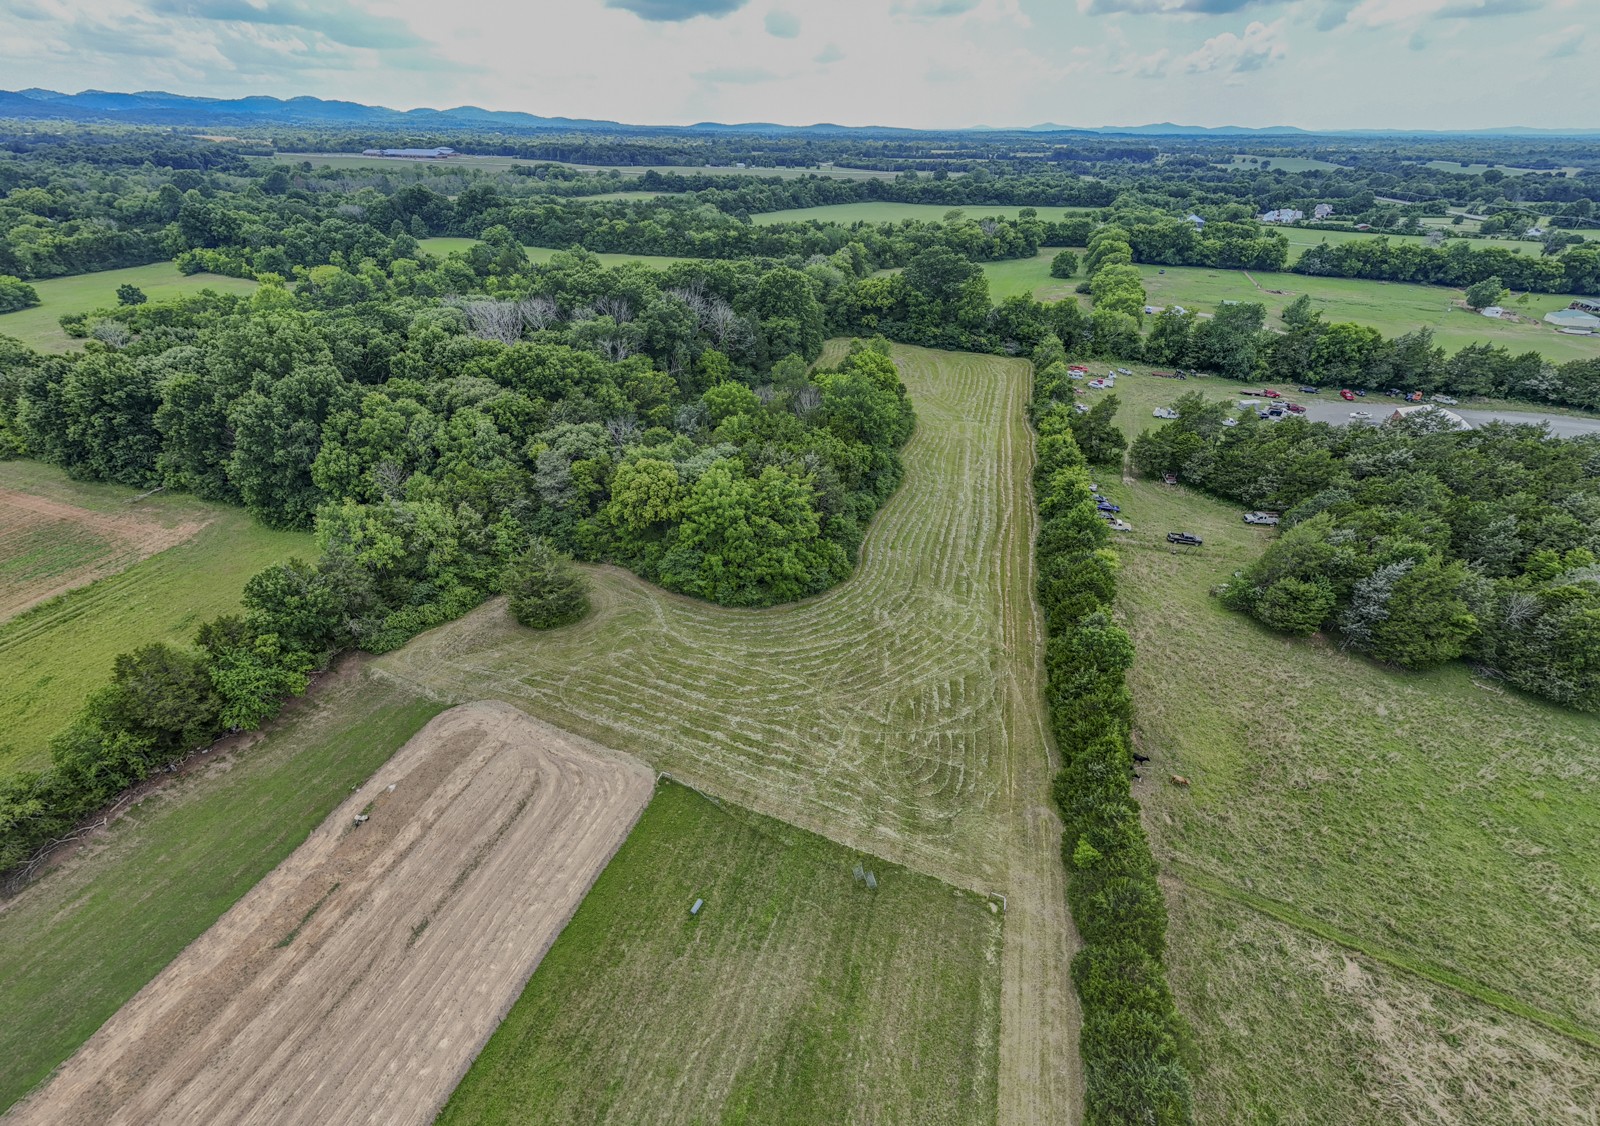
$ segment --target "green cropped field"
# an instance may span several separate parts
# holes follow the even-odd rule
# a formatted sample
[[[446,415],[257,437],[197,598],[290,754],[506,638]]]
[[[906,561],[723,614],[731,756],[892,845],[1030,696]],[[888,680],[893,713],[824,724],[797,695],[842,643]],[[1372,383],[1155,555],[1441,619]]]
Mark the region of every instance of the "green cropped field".
[[[1039,672],[1040,626],[1032,600],[1031,436],[1022,413],[1032,379],[1024,361],[910,348],[894,349],[919,422],[905,453],[907,479],[873,524],[853,578],[815,599],[759,611],[726,609],[669,594],[615,567],[593,569],[595,612],[574,626],[542,633],[519,628],[499,599],[377,661],[375,668],[443,701],[500,698],[558,726],[639,756],[705,792],[967,890],[1006,895],[998,1082],[1001,1122],[1068,1121],[1077,1100],[1076,1010],[1067,973],[1072,941],[1064,903],[1058,822],[1049,806],[1050,757],[1042,724]],[[877,1121],[913,1121],[901,1108],[884,1106]],[[705,1041],[727,1034],[709,1022],[692,1033]]]
[[[1586,843],[1600,835],[1600,720],[1478,683],[1462,663],[1418,675],[1392,671],[1343,653],[1328,640],[1288,640],[1220,607],[1207,592],[1260,553],[1274,533],[1242,524],[1241,511],[1189,490],[1107,475],[1100,481],[1135,530],[1117,537],[1124,564],[1119,606],[1138,648],[1133,674],[1137,743],[1150,760],[1135,785],[1169,889],[1173,985],[1199,1045],[1199,1122],[1577,1122],[1600,1101],[1599,858]],[[1235,399],[1238,387],[1216,379],[1178,383],[1141,374],[1118,380],[1129,435],[1156,424],[1149,412],[1189,389]],[[1163,541],[1169,529],[1202,535],[1202,550],[1175,554]],[[1189,789],[1168,784],[1174,772],[1193,780]]]
[[[193,529],[172,546],[0,623],[0,714],[7,718],[0,736],[0,772],[45,764],[47,739],[70,719],[88,692],[105,682],[116,654],[153,641],[186,642],[200,622],[237,608],[245,581],[258,570],[294,555],[315,554],[310,534],[267,530],[241,509],[199,501],[187,496],[151,497],[129,506],[137,491],[125,487],[71,482],[58,470],[28,461],[0,462],[0,488],[91,513],[124,515],[148,507],[152,525],[181,523]],[[66,569],[100,553],[101,542],[92,532],[69,537],[54,561]],[[0,571],[0,597],[23,580],[17,568]],[[13,561],[33,559],[32,571],[39,569],[39,551],[12,557]],[[72,526],[68,510],[60,526]]]
[[[1262,303],[1267,307],[1269,327],[1282,328],[1281,311],[1301,293],[1309,294],[1314,304],[1330,322],[1347,321],[1376,328],[1391,337],[1425,326],[1433,328],[1436,343],[1451,353],[1478,341],[1502,345],[1516,352],[1537,351],[1555,362],[1600,357],[1600,336],[1582,337],[1563,335],[1541,321],[1545,313],[1568,307],[1573,295],[1532,294],[1525,305],[1514,302],[1508,307],[1525,319],[1521,322],[1487,319],[1452,305],[1464,299],[1462,290],[1412,284],[1192,267],[1139,266],[1151,306],[1175,305],[1210,314],[1225,300]],[[1053,249],[1029,259],[983,263],[994,302],[1023,293],[1045,302],[1077,297],[1073,289],[1083,278],[1055,279],[1048,276]]]
[[[421,247],[429,253],[441,256],[468,250],[480,241],[472,238],[456,237],[437,237],[419,240]],[[659,268],[690,259],[671,257],[603,253],[594,255],[605,266],[614,266],[635,262]],[[543,264],[547,262],[560,251],[556,249],[529,246],[524,248],[531,262]]]
[[[441,1125],[510,1122],[796,1123],[863,1121],[969,1124],[995,1121],[1002,927],[995,902],[843,848],[825,839],[664,781],[630,836],[600,877],[440,1116]],[[851,874],[857,862],[875,873],[879,888],[871,892]],[[705,902],[697,918],[688,913],[697,898]]]
[[[132,809],[70,861],[18,895],[0,913],[0,1034],[0,1110],[11,1105],[79,1047],[96,1029],[298,845],[358,783],[362,782],[443,707],[357,675],[338,676],[291,709],[266,737],[246,737],[246,747],[185,774]]]
[[[993,205],[954,205],[884,202],[862,202],[857,203],[826,205],[761,213],[751,216],[751,221],[761,226],[781,223],[815,221],[849,224],[855,222],[890,223],[913,219],[929,222],[941,222],[947,213],[953,210],[961,212],[966,218],[1002,217],[1014,219],[1021,208],[1017,206]],[[1041,220],[1056,221],[1066,217],[1092,215],[1098,209],[1042,206],[1034,208]]]
[[[0,334],[16,337],[37,350],[61,353],[82,344],[61,331],[58,321],[61,316],[117,306],[116,290],[123,284],[132,284],[143,290],[153,302],[195,294],[207,289],[229,293],[249,292],[257,286],[256,281],[209,274],[183,275],[171,261],[31,282],[42,302],[31,308],[0,314]]]

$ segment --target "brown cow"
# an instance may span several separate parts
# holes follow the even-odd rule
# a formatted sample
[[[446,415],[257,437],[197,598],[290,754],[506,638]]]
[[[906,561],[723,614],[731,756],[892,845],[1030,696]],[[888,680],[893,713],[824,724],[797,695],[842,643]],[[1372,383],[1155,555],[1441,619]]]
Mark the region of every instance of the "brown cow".
[[[1190,781],[1187,777],[1175,774],[1171,774],[1170,779],[1173,784],[1186,787],[1190,786]]]

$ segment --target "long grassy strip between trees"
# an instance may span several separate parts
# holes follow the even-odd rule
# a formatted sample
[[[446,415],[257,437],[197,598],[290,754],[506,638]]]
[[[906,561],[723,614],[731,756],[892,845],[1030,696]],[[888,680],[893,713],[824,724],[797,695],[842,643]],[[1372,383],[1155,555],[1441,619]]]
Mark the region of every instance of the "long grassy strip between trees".
[[[1063,764],[1053,789],[1064,818],[1063,859],[1071,871],[1067,897],[1084,947],[1073,960],[1073,976],[1085,1013],[1080,1047],[1086,1079],[1086,1120],[1090,1125],[1138,1122],[1174,1124],[1192,1121],[1190,1081],[1182,1061],[1183,1029],[1164,974],[1166,916],[1153,859],[1129,785],[1134,764],[1129,739],[1133,702],[1123,680],[1134,655],[1127,634],[1108,617],[1116,589],[1117,556],[1105,548],[1109,533],[1095,506],[1085,458],[1070,428],[1071,410],[1044,401],[1038,418],[1039,454],[1034,477],[1041,521],[1038,543],[1039,593],[1049,639],[1046,655],[1048,713]],[[1056,358],[1041,349],[1042,362]]]
[[[1137,651],[1129,680],[1136,706],[1135,747],[1152,759],[1133,786],[1168,884],[1170,979],[1196,1043],[1195,1104],[1199,1121],[1287,1120],[1320,1123],[1583,1121],[1600,1096],[1600,1054],[1578,1042],[1600,1031],[1593,974],[1600,863],[1582,843],[1600,836],[1600,721],[1482,681],[1461,663],[1405,674],[1348,655],[1320,639],[1289,640],[1224,607],[1208,592],[1259,557],[1277,533],[1241,523],[1242,509],[1160,481],[1100,479],[1134,530],[1116,536],[1123,568],[1117,601]],[[1140,367],[1117,382],[1122,427],[1131,436],[1155,424],[1150,411],[1197,387],[1225,402],[1238,397],[1229,384],[1158,379]],[[1205,540],[1199,551],[1174,554],[1163,539],[1167,530],[1186,530]],[[1168,783],[1174,772],[1192,780],[1189,789]]]
[[[814,599],[758,611],[727,609],[671,595],[613,567],[593,571],[595,612],[571,627],[539,634],[520,629],[497,601],[377,661],[377,668],[452,702],[495,696],[571,731],[639,756],[710,793],[966,889],[1006,895],[999,1094],[1001,1122],[1069,1121],[1075,1117],[1077,1012],[1066,972],[1073,947],[1064,898],[1058,821],[1049,804],[1050,761],[1040,708],[1037,656],[1042,644],[1034,608],[1025,361],[897,347],[893,353],[920,421],[904,452],[906,479],[872,524],[853,577]],[[836,360],[844,348],[835,342],[821,362]]]
[[[664,780],[630,836],[596,883],[442,1113],[442,1124],[508,1122],[809,1123],[855,1121],[973,1124],[995,1121],[1002,919],[997,900],[966,892]],[[852,873],[857,864],[874,875],[875,891]]]
[[[264,567],[314,550],[309,534],[266,529],[240,509],[182,496],[166,499],[162,509],[205,524],[190,538],[118,573],[68,593],[0,625],[0,713],[7,717],[0,739],[0,772],[46,764],[48,739],[67,724],[90,691],[105,683],[116,655],[155,641],[182,642],[207,618],[236,611],[247,580]],[[73,501],[81,507],[125,506],[136,490],[123,486],[67,482],[57,470],[27,462],[0,462],[0,487]]]
[[[0,1108],[7,1107],[47,1076],[125,1002],[303,840],[308,832],[442,707],[355,672],[335,677],[274,724],[270,732],[158,789],[43,879],[26,888],[0,914],[0,1036]]]

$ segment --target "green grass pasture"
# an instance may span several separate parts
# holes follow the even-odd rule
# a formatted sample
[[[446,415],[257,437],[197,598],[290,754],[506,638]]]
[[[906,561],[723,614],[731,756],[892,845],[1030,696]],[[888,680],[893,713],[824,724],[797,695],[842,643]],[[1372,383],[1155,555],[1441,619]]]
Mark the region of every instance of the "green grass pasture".
[[[1565,336],[1541,321],[1545,313],[1568,307],[1573,295],[1532,294],[1526,304],[1513,303],[1508,307],[1525,319],[1521,322],[1488,319],[1453,306],[1464,297],[1462,290],[1412,284],[1193,267],[1139,266],[1150,303],[1158,307],[1176,304],[1198,312],[1212,313],[1225,299],[1266,305],[1269,327],[1282,328],[1281,312],[1301,293],[1307,294],[1329,322],[1347,321],[1373,327],[1391,337],[1425,326],[1433,328],[1436,343],[1452,353],[1469,344],[1484,342],[1502,345],[1515,352],[1536,351],[1555,362],[1600,357],[1600,337]],[[1083,278],[1055,279],[1048,275],[1053,249],[1029,259],[983,263],[993,302],[1021,293],[1046,301],[1078,299],[1073,289]]]
[[[1022,207],[999,205],[954,205],[884,202],[860,202],[781,210],[753,215],[752,222],[762,225],[793,222],[821,221],[848,225],[859,221],[871,223],[894,223],[910,219],[940,223],[951,210],[959,211],[967,218],[979,219],[989,217],[1015,218]],[[1034,208],[1042,221],[1058,221],[1064,218],[1094,214],[1097,209],[1043,206]]]
[[[1032,379],[1024,361],[898,347],[895,351],[919,424],[905,452],[906,480],[872,524],[855,575],[832,591],[799,603],[755,611],[726,609],[664,592],[617,568],[592,568],[594,613],[569,628],[540,632],[518,628],[499,599],[379,660],[376,667],[446,701],[500,698],[561,727],[634,754],[713,795],[964,889],[1007,895],[999,1081],[1001,1119],[1068,1120],[1076,1101],[1076,1015],[1066,971],[1072,945],[1063,898],[1058,823],[1047,804],[1052,769],[1040,710],[1040,628],[1032,601],[1030,446],[1023,408]],[[877,1120],[914,1121],[904,1108],[883,1106]],[[709,1023],[684,1034],[713,1041],[726,1031]]]
[[[37,350],[62,353],[82,343],[64,334],[58,323],[60,316],[117,306],[116,291],[122,284],[132,284],[143,290],[153,302],[196,294],[206,289],[229,293],[251,292],[257,285],[256,281],[209,274],[183,275],[171,261],[30,282],[36,289],[42,302],[31,308],[0,314],[0,334],[15,336]]]
[[[654,256],[602,253],[595,256],[607,267],[631,263],[639,263],[660,268],[691,259],[664,256]],[[418,241],[423,249],[430,253],[441,256],[468,250],[481,240],[461,237],[435,237]],[[549,261],[561,250],[530,246],[525,248],[530,262],[543,264]]]
[[[849,850],[818,836],[663,781],[635,829],[594,886],[440,1116],[441,1124],[509,1122],[802,1123],[868,1121],[968,1124],[995,1121],[1002,921],[994,901]],[[851,874],[856,862],[874,871],[880,886],[871,892]],[[697,918],[688,913],[695,899],[705,900]]]
[[[0,714],[7,718],[0,739],[0,771],[44,764],[47,739],[70,719],[88,692],[106,682],[115,655],[152,641],[186,642],[202,621],[237,608],[245,581],[258,570],[294,555],[314,555],[310,534],[275,531],[261,526],[243,510],[182,497],[150,497],[139,505],[155,504],[158,518],[203,521],[205,525],[191,538],[116,573],[62,595],[0,625]],[[0,462],[0,487],[35,493],[88,509],[125,507],[136,491],[120,486],[71,482],[57,470],[27,461]]]
[[[329,812],[443,707],[357,674],[321,686],[249,746],[183,776],[137,805],[62,867],[26,889],[0,911],[0,1034],[0,1108],[7,1107],[47,1076],[127,1000],[305,839]]]
[[[1478,683],[1463,663],[1420,674],[1395,672],[1339,651],[1335,640],[1288,640],[1222,608],[1208,591],[1256,557],[1276,533],[1242,524],[1242,511],[1190,490],[1105,474],[1100,482],[1136,530],[1119,536],[1123,568],[1119,609],[1135,640],[1136,739],[1149,761],[1134,787],[1169,885],[1173,985],[1198,1041],[1200,1122],[1581,1122],[1600,1096],[1600,993],[1593,985],[1600,944],[1600,859],[1588,845],[1600,832],[1600,720]],[[1150,411],[1190,389],[1234,400],[1240,386],[1215,379],[1181,382],[1151,378],[1143,367],[1117,383],[1129,435],[1156,424]],[[1173,529],[1202,535],[1203,549],[1175,554],[1163,539]],[[1170,773],[1191,778],[1188,789],[1169,784]]]

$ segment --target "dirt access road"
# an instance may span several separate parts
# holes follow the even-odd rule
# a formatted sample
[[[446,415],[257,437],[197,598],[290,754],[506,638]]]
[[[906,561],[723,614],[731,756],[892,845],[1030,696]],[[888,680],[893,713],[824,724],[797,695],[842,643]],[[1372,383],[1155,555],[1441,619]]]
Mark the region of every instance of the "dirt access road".
[[[503,703],[477,703],[454,708],[433,719],[280,865],[103,1026],[49,1083],[15,1108],[7,1120],[19,1123],[428,1123],[437,1112],[653,794],[654,774],[643,763],[550,727]]]

